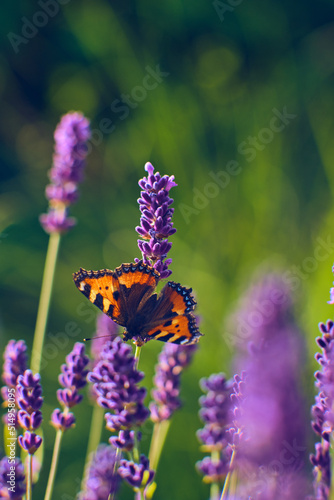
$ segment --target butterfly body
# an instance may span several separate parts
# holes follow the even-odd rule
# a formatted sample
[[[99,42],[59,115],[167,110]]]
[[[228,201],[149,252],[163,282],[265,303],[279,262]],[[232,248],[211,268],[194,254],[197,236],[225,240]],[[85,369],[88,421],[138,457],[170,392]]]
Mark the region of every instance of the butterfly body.
[[[192,294],[192,290],[172,281],[167,282],[159,295],[153,293],[159,280],[160,275],[155,269],[140,261],[136,263],[123,264],[113,271],[106,269],[98,271],[88,271],[81,269],[73,275],[76,286],[88,299],[118,324],[125,328],[124,340],[135,339],[136,344],[142,344],[153,338],[166,342],[171,342],[179,344],[192,344],[197,342],[202,335],[197,328],[196,319],[193,313],[196,303]]]

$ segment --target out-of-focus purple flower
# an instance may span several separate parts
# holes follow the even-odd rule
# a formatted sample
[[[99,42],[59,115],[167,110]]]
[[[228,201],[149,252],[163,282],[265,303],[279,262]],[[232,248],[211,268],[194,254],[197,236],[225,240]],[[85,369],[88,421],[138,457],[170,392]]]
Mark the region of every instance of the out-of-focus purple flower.
[[[319,436],[320,440],[315,446],[315,454],[310,455],[310,459],[313,466],[314,482],[314,487],[316,498],[328,500],[331,487],[331,459],[329,451],[330,445],[330,439],[334,426],[334,324],[332,320],[328,320],[326,324],[320,322],[319,327],[322,336],[315,339],[322,351],[316,354],[315,358],[321,366],[320,370],[315,372],[315,376],[316,380],[315,384],[318,390],[311,412],[312,416],[312,427],[315,433]]]
[[[5,349],[3,357],[4,361],[2,379],[5,384],[5,386],[1,388],[1,394],[6,406],[10,407],[11,411],[6,414],[3,418],[4,423],[17,426],[17,417],[15,409],[16,405],[15,401],[16,399],[16,385],[18,376],[23,374],[27,367],[27,362],[28,358],[27,353],[27,346],[23,340],[16,341],[14,340],[10,340]]]
[[[159,356],[158,363],[156,366],[156,373],[154,379],[155,388],[151,391],[154,401],[150,403],[151,418],[153,422],[160,422],[164,420],[168,420],[177,409],[182,405],[179,397],[180,391],[180,380],[183,369],[190,364],[194,353],[197,349],[197,345],[184,346],[170,343],[166,343],[163,348]]]
[[[134,463],[133,461],[123,460],[120,461],[120,465],[118,469],[118,474],[125,480],[134,488],[143,488],[152,482],[155,472],[149,469],[149,462],[148,458],[141,454],[139,464]]]
[[[249,477],[246,487],[242,486],[238,488],[238,499],[243,500],[316,500],[308,496],[309,490],[308,486],[303,476],[287,470],[283,472],[280,472],[280,468],[277,463],[277,470],[272,469],[269,463],[259,469],[257,473],[252,475],[248,470]],[[317,500],[321,500],[317,496]]]
[[[25,484],[25,477],[23,464],[21,462],[18,458],[12,459],[6,456],[0,460],[0,498],[3,499],[17,500],[21,500],[25,494],[26,487]]]
[[[196,467],[204,476],[203,480],[208,483],[215,482],[221,482],[229,470],[232,449],[229,445],[229,430],[231,407],[232,382],[226,379],[223,373],[213,374],[208,378],[203,378],[200,382],[202,390],[207,393],[199,399],[201,407],[199,415],[204,424],[204,428],[197,432],[197,436],[202,444],[202,450],[211,453],[211,457],[206,457],[202,460],[196,463]]]
[[[143,423],[147,419],[149,412],[143,403],[146,393],[146,388],[138,388],[137,384],[143,379],[144,374],[137,370],[135,366],[136,362],[132,352],[132,348],[123,342],[120,337],[116,337],[113,341],[108,341],[105,345],[102,352],[100,360],[89,374],[87,379],[94,384],[94,388],[98,396],[97,402],[100,406],[114,411],[105,415],[107,423],[107,428],[112,431],[117,431],[130,429]]]
[[[77,498],[79,500],[106,500],[110,494],[114,494],[118,489],[120,481],[117,472],[115,473],[116,468],[115,464],[116,460],[116,452],[114,448],[105,444],[100,444],[96,451],[93,455],[89,463],[89,467],[84,482],[84,491],[80,493]]]
[[[139,206],[141,213],[140,226],[136,226],[136,230],[142,239],[138,240],[138,245],[143,257],[143,261],[156,269],[160,274],[161,279],[171,276],[172,271],[167,268],[171,263],[173,259],[167,259],[167,255],[173,245],[167,239],[176,232],[171,219],[174,211],[170,206],[174,200],[169,195],[170,188],[178,185],[174,181],[174,176],[161,176],[159,172],[154,173],[154,166],[150,163],[145,163],[145,169],[148,173],[148,177],[144,177],[139,181],[139,185],[142,189],[141,196],[138,200]]]
[[[301,390],[302,356],[304,347],[300,333],[294,322],[289,291],[279,276],[269,275],[247,293],[239,312],[233,316],[236,337],[239,337],[240,350],[236,361],[237,371],[246,371],[246,379],[242,389],[242,395],[236,417],[238,442],[235,464],[239,471],[239,478],[247,484],[249,480],[249,471],[253,469],[254,475],[262,467],[270,467],[278,469],[278,476],[282,484],[294,477],[296,481],[306,482],[300,470],[305,463],[306,442],[305,405]],[[238,325],[242,325],[242,339],[246,339],[250,342],[241,341]],[[294,500],[304,499],[300,494]],[[247,344],[248,352],[244,348]],[[248,475],[243,473],[247,469]]]
[[[82,181],[86,155],[87,155],[87,142],[91,135],[89,121],[80,112],[70,112],[63,116],[56,129],[54,134],[55,144],[55,150],[53,158],[53,165],[49,173],[51,183],[46,188],[46,196],[49,201],[49,213],[40,215],[40,221],[45,231],[49,233],[57,232],[61,233],[65,232],[74,226],[76,222],[74,218],[68,217],[68,207],[78,200],[78,183]]]
[[[41,409],[43,403],[42,392],[42,387],[40,383],[40,375],[35,373],[35,376],[29,368],[23,374],[18,376],[17,381],[17,403],[20,409],[18,412],[18,423],[25,431],[23,435],[18,437],[18,441],[22,449],[26,450],[30,454],[34,454],[41,444],[42,438],[33,432],[35,430],[41,425],[43,419]]]
[[[61,365],[61,373],[59,376],[59,383],[64,388],[57,391],[57,399],[65,411],[61,412],[58,408],[53,411],[51,418],[51,424],[57,429],[65,430],[73,426],[75,422],[75,418],[73,414],[68,411],[70,409],[81,402],[83,396],[77,392],[87,384],[86,377],[88,373],[88,369],[86,368],[89,362],[89,358],[85,354],[85,345],[81,343],[76,343],[72,351],[66,358],[66,364]]]

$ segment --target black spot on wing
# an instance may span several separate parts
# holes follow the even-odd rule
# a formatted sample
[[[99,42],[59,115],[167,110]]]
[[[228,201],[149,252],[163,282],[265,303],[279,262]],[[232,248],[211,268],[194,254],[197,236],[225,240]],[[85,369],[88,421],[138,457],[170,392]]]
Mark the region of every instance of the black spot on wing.
[[[174,333],[170,333],[163,336],[160,336],[157,340],[165,342],[168,342],[170,338],[174,337]]]
[[[112,293],[114,294],[112,294],[115,301],[118,301],[120,294],[118,290],[117,290]]]
[[[172,324],[172,320],[170,320],[166,321],[163,325],[165,327],[171,326]]]
[[[103,297],[102,295],[98,293],[97,295],[96,293],[96,297],[93,303],[98,307],[103,310]]]
[[[186,340],[187,340],[187,337],[185,336],[181,336],[179,337],[175,340],[172,342],[176,344],[180,344]]]
[[[91,287],[91,285],[87,283],[85,283],[84,288],[82,291],[83,294],[88,298],[90,297]]]
[[[114,305],[112,304],[110,304],[107,312],[106,313],[108,316],[113,317]]]

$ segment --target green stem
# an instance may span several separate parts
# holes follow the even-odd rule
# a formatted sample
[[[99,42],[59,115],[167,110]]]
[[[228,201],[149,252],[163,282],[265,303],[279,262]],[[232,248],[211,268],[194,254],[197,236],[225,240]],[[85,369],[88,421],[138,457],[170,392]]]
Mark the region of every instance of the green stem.
[[[50,470],[47,486],[45,495],[44,500],[51,500],[57,468],[60,452],[61,443],[64,432],[63,430],[59,429],[57,432],[55,442]]]
[[[30,454],[28,454],[28,462],[27,479],[26,496],[26,500],[31,500],[32,498],[32,479],[33,475],[32,464],[32,460],[33,456]]]
[[[214,482],[211,484],[210,491],[210,500],[218,500],[219,498],[220,487],[218,482]],[[217,463],[219,461],[220,457],[220,451],[218,450],[213,450],[211,453],[211,459],[213,463]]]
[[[157,469],[162,450],[169,428],[170,424],[170,420],[166,420],[159,422],[155,423],[154,427],[150,446],[149,455],[150,468],[156,471]]]
[[[37,316],[32,350],[31,363],[31,370],[35,373],[40,371],[41,362],[44,339],[48,316],[51,296],[57,258],[60,240],[60,233],[51,233],[50,235],[44,270],[41,290]]]
[[[224,485],[220,499],[221,500],[226,500],[230,481],[232,473],[233,473],[233,469],[232,469],[235,458],[235,449],[233,449],[233,450],[230,462],[230,469],[225,479]]]
[[[113,471],[113,476],[117,475],[116,474],[118,462],[121,456],[121,449],[119,448],[116,449],[116,454],[115,459]],[[110,493],[112,494],[109,494],[108,500],[114,500],[115,493]]]
[[[135,369],[138,370],[139,359],[140,357],[141,350],[141,346],[137,345],[136,344],[135,355],[134,354],[135,362]]]

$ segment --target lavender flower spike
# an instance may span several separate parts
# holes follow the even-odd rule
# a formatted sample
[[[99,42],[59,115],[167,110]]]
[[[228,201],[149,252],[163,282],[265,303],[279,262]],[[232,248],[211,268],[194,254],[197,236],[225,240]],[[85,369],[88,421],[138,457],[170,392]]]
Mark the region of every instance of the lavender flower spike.
[[[85,346],[81,343],[76,343],[72,351],[66,358],[66,363],[61,366],[61,373],[59,376],[59,383],[64,388],[57,391],[57,397],[60,404],[61,404],[65,411],[62,412],[59,408],[55,409],[51,417],[51,424],[57,429],[66,430],[73,426],[75,422],[75,416],[68,410],[81,402],[83,396],[78,393],[78,390],[82,388],[87,384],[86,377],[88,373],[88,369],[86,369],[89,359],[85,354]]]
[[[19,375],[17,382],[17,398],[18,406],[21,408],[18,413],[18,421],[20,425],[25,431],[23,435],[18,437],[18,441],[22,449],[26,450],[31,455],[35,453],[42,443],[42,438],[34,433],[33,431],[38,429],[42,422],[42,414],[40,410],[43,404],[42,391],[39,374],[33,375],[32,370],[26,370],[23,375]]]
[[[142,254],[144,262],[154,267],[160,274],[161,279],[170,276],[171,272],[168,268],[172,261],[171,259],[167,259],[167,255],[171,248],[172,243],[168,241],[169,236],[173,235],[176,231],[171,220],[174,210],[169,206],[173,203],[173,199],[169,197],[169,192],[171,188],[178,185],[174,181],[174,176],[161,176],[159,172],[154,173],[154,166],[150,163],[145,163],[145,169],[148,173],[148,176],[141,179],[138,184],[142,189],[141,196],[138,200],[141,213],[140,226],[136,226],[136,230],[142,239],[138,240],[138,246]]]
[[[180,389],[180,379],[181,373],[186,366],[190,364],[194,353],[197,349],[197,345],[184,346],[180,345],[166,343],[163,348],[159,356],[159,361],[156,367],[156,373],[154,379],[155,385],[155,389],[153,389],[152,394],[154,401],[150,403],[151,419],[155,423],[170,419],[173,413],[182,405],[179,397]]]
[[[85,158],[87,154],[87,142],[91,134],[89,126],[89,122],[80,112],[70,112],[63,116],[55,131],[55,150],[53,158],[53,165],[49,173],[51,183],[46,188],[46,196],[49,201],[49,213],[40,215],[40,222],[44,229],[48,233],[61,233],[65,232],[74,226],[76,222],[74,218],[68,216],[68,207],[77,201],[78,195],[78,183],[82,181],[85,162]]]
[[[115,432],[123,430],[129,430],[136,426],[140,425],[147,419],[149,412],[143,403],[146,393],[146,388],[136,386],[143,379],[144,375],[135,368],[135,359],[132,353],[131,347],[124,343],[119,336],[115,340],[107,342],[104,347],[100,359],[92,371],[88,376],[88,380],[94,384],[94,389],[98,396],[97,402],[101,406],[113,411],[105,415],[108,429]],[[130,446],[129,442],[130,434],[125,437],[120,436],[120,443],[126,440],[126,447]]]
[[[315,446],[315,454],[310,455],[310,460],[313,466],[314,482],[314,489],[317,496],[315,497],[327,500],[329,498],[331,487],[331,472],[330,439],[334,426],[334,348],[334,322],[328,319],[327,324],[321,323],[318,325],[323,336],[316,339],[319,346],[322,352],[315,355],[316,359],[321,366],[321,370],[315,373],[316,385],[319,391],[315,399],[315,403],[312,407],[312,427],[315,433],[319,436],[320,440]]]
[[[213,374],[208,378],[201,379],[201,388],[207,393],[200,398],[201,409],[199,414],[201,419],[204,423],[204,428],[197,432],[197,437],[202,443],[202,447],[203,451],[210,452],[211,456],[205,458],[196,464],[197,469],[204,475],[204,481],[207,483],[217,483],[221,482],[229,470],[229,465],[232,453],[232,449],[229,443],[229,427],[231,408],[232,381],[227,381],[223,373]]]

